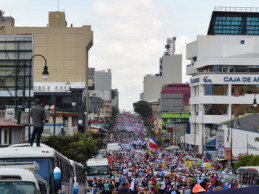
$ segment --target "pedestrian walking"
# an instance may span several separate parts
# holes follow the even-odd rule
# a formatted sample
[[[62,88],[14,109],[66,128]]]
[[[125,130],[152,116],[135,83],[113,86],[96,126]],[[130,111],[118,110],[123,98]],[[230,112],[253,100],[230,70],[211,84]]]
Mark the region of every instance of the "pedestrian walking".
[[[36,140],[36,145],[39,146],[40,146],[40,143],[41,135],[43,131],[44,124],[46,123],[46,118],[45,109],[43,107],[44,104],[42,100],[38,100],[37,102],[37,106],[34,106],[31,110],[30,117],[31,115],[33,126],[33,132],[30,141],[30,145],[33,146],[33,143],[36,135],[37,135]]]

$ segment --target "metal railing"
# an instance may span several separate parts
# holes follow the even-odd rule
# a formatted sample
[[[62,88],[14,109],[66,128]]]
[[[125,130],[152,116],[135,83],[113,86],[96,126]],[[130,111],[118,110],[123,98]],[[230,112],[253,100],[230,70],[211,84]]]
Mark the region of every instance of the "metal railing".
[[[256,12],[254,13],[259,12],[259,7],[233,7],[219,6],[215,6],[214,11],[219,11],[234,12]]]

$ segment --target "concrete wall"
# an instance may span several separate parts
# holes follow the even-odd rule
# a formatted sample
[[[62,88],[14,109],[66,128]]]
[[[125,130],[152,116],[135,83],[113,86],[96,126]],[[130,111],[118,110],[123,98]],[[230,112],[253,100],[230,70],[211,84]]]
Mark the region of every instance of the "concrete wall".
[[[156,100],[160,98],[160,94],[162,85],[162,77],[158,76],[145,76],[144,79],[144,100],[147,101]]]
[[[1,138],[0,141],[0,145],[4,145],[15,144],[23,143],[25,140],[25,128],[23,127],[10,127],[6,128],[0,128],[0,134]],[[5,140],[5,136],[7,137],[6,142]],[[8,141],[11,139],[11,142]]]
[[[163,72],[162,76],[163,78],[162,84],[179,83],[183,82],[182,81],[182,55],[175,55],[173,56],[163,56],[162,58],[163,62],[162,63],[163,69],[162,73]]]
[[[232,133],[233,137],[233,139],[232,137],[233,143],[232,150],[234,157],[237,157],[239,153],[247,154],[245,153],[257,155],[259,154],[259,141],[255,141],[257,140],[254,138],[258,138],[259,133],[257,132],[251,132],[246,130],[238,129],[233,129]],[[222,129],[224,130],[225,147],[229,147],[230,149],[231,137],[231,128],[229,128],[225,125],[222,125]],[[227,140],[228,134],[228,129],[230,129],[229,143]]]
[[[95,90],[105,90],[110,91],[112,87],[111,88],[112,84],[111,72],[103,72],[95,71],[94,74],[94,80],[95,86]]]
[[[163,70],[161,70],[162,74],[162,76],[145,76],[144,79],[144,99],[145,101],[149,101],[158,100],[160,97],[161,88],[166,84],[177,83],[181,83],[182,81],[182,55],[175,55],[173,56],[163,56],[162,58],[162,62]]]

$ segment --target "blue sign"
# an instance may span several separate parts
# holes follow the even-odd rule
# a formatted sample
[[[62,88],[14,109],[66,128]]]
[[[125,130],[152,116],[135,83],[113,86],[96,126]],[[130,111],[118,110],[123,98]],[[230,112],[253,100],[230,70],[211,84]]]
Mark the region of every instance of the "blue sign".
[[[259,77],[235,77],[227,76],[225,77],[224,78],[224,82],[241,82],[248,83],[255,82],[259,82]]]
[[[193,78],[195,79],[191,79],[191,83],[194,84],[195,83],[199,83],[200,79],[198,78]]]
[[[224,145],[223,147],[219,147],[218,150],[218,158],[221,159],[225,159],[225,150]]]

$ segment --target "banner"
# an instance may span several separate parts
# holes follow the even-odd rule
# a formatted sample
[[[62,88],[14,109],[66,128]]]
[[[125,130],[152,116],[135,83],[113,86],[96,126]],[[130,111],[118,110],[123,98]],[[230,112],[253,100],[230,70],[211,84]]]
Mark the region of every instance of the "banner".
[[[221,159],[225,159],[225,148],[223,147],[219,147],[218,150],[218,158]]]
[[[224,132],[217,132],[216,139],[216,149],[219,149],[219,147],[224,147]]]

